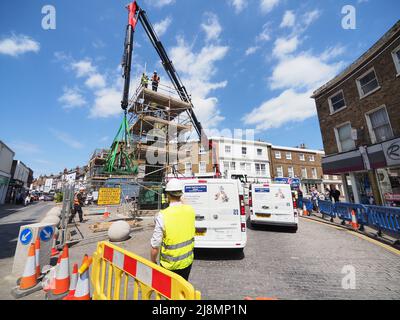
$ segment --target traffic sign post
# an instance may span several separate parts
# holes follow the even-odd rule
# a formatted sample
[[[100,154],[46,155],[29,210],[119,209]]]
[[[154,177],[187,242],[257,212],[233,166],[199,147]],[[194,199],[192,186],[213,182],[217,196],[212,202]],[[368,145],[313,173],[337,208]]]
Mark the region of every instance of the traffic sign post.
[[[54,235],[55,229],[55,225],[47,223],[39,223],[35,224],[27,225],[20,227],[20,231],[18,237],[18,241],[14,257],[14,262],[12,272],[13,276],[20,277],[24,270],[25,264],[28,254],[29,246],[37,240],[35,239],[39,236],[41,242],[40,251],[40,265],[42,266],[50,264],[52,241]]]

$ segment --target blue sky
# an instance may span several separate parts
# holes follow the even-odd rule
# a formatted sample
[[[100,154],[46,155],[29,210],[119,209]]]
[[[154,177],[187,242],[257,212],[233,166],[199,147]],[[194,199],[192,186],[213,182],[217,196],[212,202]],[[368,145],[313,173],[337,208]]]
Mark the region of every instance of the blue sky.
[[[357,58],[383,35],[399,19],[400,5],[399,0],[327,0],[321,1],[267,0],[141,0],[140,4],[147,12],[183,81],[192,95],[196,112],[205,127],[212,130],[213,135],[235,129],[256,129],[256,137],[278,145],[294,146],[304,142],[311,148],[323,148],[314,102],[309,98],[312,92]],[[86,163],[94,149],[110,146],[121,120],[120,102],[122,93],[119,65],[121,61],[127,16],[124,7],[128,1],[89,0],[77,1],[8,1],[0,1],[0,138],[16,152],[16,159],[22,160],[35,171],[35,176],[45,173],[54,173]],[[141,26],[137,26],[132,78],[136,79],[146,66],[149,73],[156,69],[161,73],[162,81],[166,79],[155,51],[148,41]],[[342,9],[346,4],[356,7],[356,30],[346,30],[341,27]],[[56,30],[42,29],[42,7],[49,4],[56,8]]]

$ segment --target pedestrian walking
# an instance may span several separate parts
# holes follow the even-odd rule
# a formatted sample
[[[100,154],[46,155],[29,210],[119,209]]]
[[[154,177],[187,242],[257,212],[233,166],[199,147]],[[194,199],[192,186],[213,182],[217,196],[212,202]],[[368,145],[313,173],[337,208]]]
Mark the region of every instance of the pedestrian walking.
[[[160,78],[157,73],[157,71],[154,71],[153,75],[151,81],[152,79],[152,90],[156,92],[157,92],[159,83],[160,83]]]
[[[85,202],[84,195],[84,189],[82,186],[79,190],[79,192],[75,194],[74,199],[74,205],[72,213],[69,219],[68,223],[72,223],[72,222],[74,219],[77,212],[79,215],[80,224],[81,223],[83,223],[83,213],[82,208],[84,205],[84,200]]]
[[[318,191],[315,187],[313,187],[311,193],[311,198],[313,206],[313,210],[316,210],[314,211],[319,212],[319,203],[318,205],[319,195],[320,195]]]
[[[335,203],[339,203],[340,202],[340,198],[341,194],[339,190],[337,190],[335,186],[332,186],[331,189],[330,197],[333,199],[334,199]]]
[[[160,253],[160,265],[166,269],[176,273],[188,281],[194,258],[195,217],[195,212],[192,206],[182,204],[181,198],[183,193],[183,186],[179,180],[175,179],[169,182],[165,189],[169,203],[168,209],[161,210],[155,218],[155,227],[151,241],[151,261],[155,264]]]

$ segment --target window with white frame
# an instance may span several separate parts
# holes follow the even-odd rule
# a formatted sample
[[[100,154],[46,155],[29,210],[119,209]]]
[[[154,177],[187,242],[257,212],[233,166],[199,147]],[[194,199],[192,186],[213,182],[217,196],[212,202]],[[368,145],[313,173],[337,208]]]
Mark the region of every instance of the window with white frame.
[[[393,58],[397,72],[398,75],[400,75],[400,46],[396,48],[392,53]]]
[[[236,170],[236,162],[231,162],[230,167],[231,170]]]
[[[199,154],[206,154],[206,150],[205,150],[204,146],[200,146],[199,150]]]
[[[226,145],[225,148],[225,153],[231,153],[231,146],[230,145]]]
[[[386,107],[381,108],[368,114],[367,115],[367,121],[370,133],[372,143],[378,143],[383,142],[392,138],[393,138],[393,133],[387,112]]]
[[[279,151],[275,151],[275,158],[277,159],[281,159],[281,152]]]
[[[224,168],[225,171],[230,169],[230,163],[226,161],[223,162]]]
[[[206,163],[205,161],[201,161],[199,165],[199,173],[203,174],[206,173]]]
[[[284,177],[283,168],[282,166],[277,166],[276,169],[276,173],[278,178],[280,178]]]
[[[300,161],[305,161],[305,155],[304,154],[300,154],[299,157]]]
[[[263,152],[262,153],[262,149],[257,149],[257,156],[262,156]]]
[[[288,167],[288,177],[290,178],[294,178],[295,174],[294,176],[294,168],[292,167]]]
[[[242,147],[242,155],[247,155],[247,148],[246,147]]]
[[[250,163],[246,163],[246,170],[247,172],[251,172],[251,164]]]
[[[325,175],[323,176],[324,180],[330,180],[330,176],[329,175]]]
[[[246,163],[240,163],[240,170],[245,171],[246,169]]]
[[[302,176],[302,178],[307,179],[308,177],[307,173],[307,169],[306,168],[302,168],[301,170]]]
[[[191,150],[186,150],[186,157],[190,157],[191,155]]]
[[[190,175],[188,174],[192,174],[192,164],[191,162],[187,162],[186,164],[185,162],[185,174]]]
[[[374,69],[372,69],[357,79],[357,85],[359,92],[361,98],[362,98],[375,91],[379,88],[379,83]]]
[[[309,157],[309,161],[311,162],[315,162],[315,156],[314,155],[310,155]]]
[[[311,170],[312,176],[313,179],[317,179],[318,178],[317,169],[316,168],[312,168]]]
[[[342,90],[331,96],[328,100],[331,114],[332,114],[346,107],[346,104],[344,96],[344,92]]]
[[[344,152],[354,150],[355,148],[355,142],[352,137],[352,128],[350,123],[348,123],[336,128],[335,131],[337,139],[338,148],[340,152]]]
[[[292,153],[288,152],[286,154],[286,159],[288,160],[292,160]]]

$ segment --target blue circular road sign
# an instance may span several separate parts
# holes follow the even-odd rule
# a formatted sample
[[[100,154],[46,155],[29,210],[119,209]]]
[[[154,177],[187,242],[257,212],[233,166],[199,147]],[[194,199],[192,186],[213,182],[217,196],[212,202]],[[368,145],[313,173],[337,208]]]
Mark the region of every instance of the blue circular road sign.
[[[53,235],[54,231],[53,227],[49,226],[47,226],[41,230],[39,234],[41,241],[47,242],[51,240]]]
[[[20,241],[23,245],[27,245],[31,243],[33,237],[33,233],[32,229],[28,228],[27,228],[23,230],[20,235]]]

